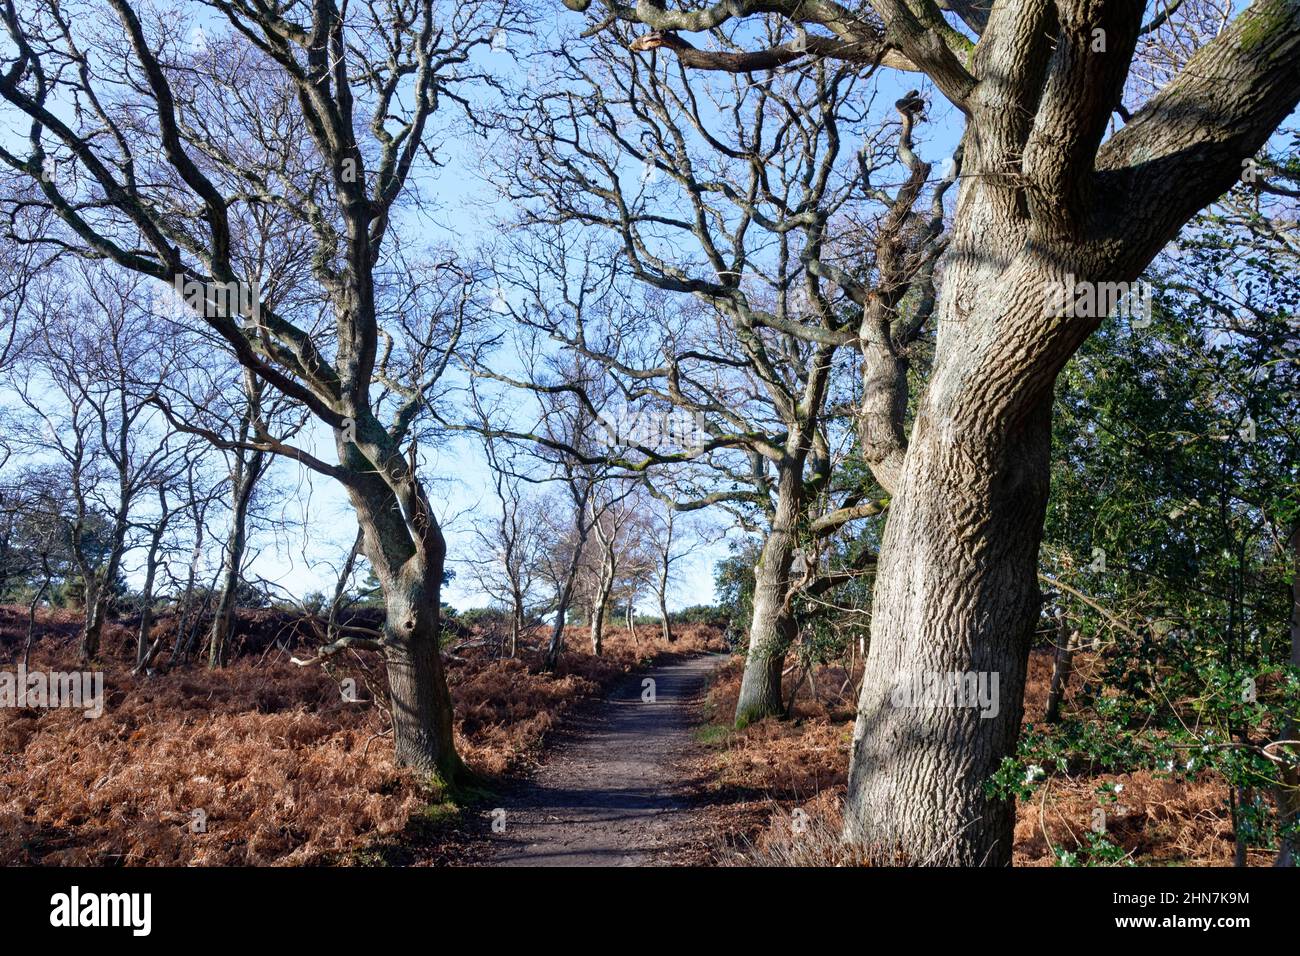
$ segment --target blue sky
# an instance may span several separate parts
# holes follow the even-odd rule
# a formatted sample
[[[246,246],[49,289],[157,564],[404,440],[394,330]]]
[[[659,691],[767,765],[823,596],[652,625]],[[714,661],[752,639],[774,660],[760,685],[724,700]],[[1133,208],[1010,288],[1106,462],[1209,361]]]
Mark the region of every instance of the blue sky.
[[[260,533],[251,543],[255,554],[248,569],[297,595],[332,588],[337,564],[352,543],[356,525],[346,498],[335,483],[281,460],[273,472],[286,493],[276,505],[285,525],[276,534]],[[433,215],[407,213],[394,235],[430,248],[449,245],[468,255],[492,242],[498,225],[513,212],[500,204],[481,173],[478,155],[479,143],[458,141],[453,137],[444,142],[443,155],[448,164],[435,174],[422,176],[420,189],[439,207]],[[475,440],[451,437],[441,447],[425,449],[424,475],[430,482],[430,495],[440,512],[449,545],[449,563],[458,576],[445,593],[445,599],[460,609],[485,604],[485,596],[474,590],[464,564],[471,549],[470,521],[475,511],[494,506],[488,470],[481,450]],[[930,102],[929,121],[918,132],[917,152],[939,172],[955,147],[961,131],[960,117],[921,76],[881,70],[875,78],[885,108],[909,89],[919,88]],[[672,598],[675,607],[713,601],[713,564],[728,551],[724,542],[700,548],[677,566],[680,579]],[[482,52],[482,63],[500,74],[518,74],[527,69],[514,59],[521,41],[507,37],[506,50]],[[333,460],[333,438],[317,426],[303,442],[325,460]],[[564,12],[548,25],[558,32],[571,33],[584,27],[581,17]],[[221,28],[199,12],[209,43]],[[11,127],[0,132],[8,140],[19,132]],[[183,4],[184,10],[203,10],[198,4]],[[138,552],[127,559],[133,567],[140,559]]]

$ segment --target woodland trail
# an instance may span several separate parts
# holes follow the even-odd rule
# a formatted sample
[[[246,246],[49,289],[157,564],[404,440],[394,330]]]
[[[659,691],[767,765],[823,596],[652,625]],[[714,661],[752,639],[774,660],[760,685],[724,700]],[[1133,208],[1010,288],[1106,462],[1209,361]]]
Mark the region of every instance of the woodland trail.
[[[683,787],[680,763],[696,744],[691,734],[700,697],[709,676],[726,658],[723,654],[706,654],[642,671],[632,675],[603,700],[583,708],[567,723],[561,738],[537,773],[500,798],[504,831],[488,833],[489,849],[484,863],[491,865],[540,866],[606,866],[671,865],[686,862],[686,847],[698,848],[703,837]],[[646,678],[654,679],[654,702],[643,700]]]

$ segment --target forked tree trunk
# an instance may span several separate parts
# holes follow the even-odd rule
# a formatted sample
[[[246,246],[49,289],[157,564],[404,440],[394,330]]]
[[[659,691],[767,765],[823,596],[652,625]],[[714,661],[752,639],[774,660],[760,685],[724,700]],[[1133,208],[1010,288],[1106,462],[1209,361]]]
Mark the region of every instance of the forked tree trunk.
[[[936,314],[939,320],[933,367],[906,448],[888,448],[872,467],[892,497],[874,592],[870,647],[854,733],[845,816],[845,837],[908,863],[1003,866],[1011,861],[1012,805],[984,795],[990,776],[1014,749],[1021,715],[1028,650],[1039,607],[1036,566],[1048,491],[1051,389],[1062,366],[1105,317],[1101,293],[1132,282],[1189,219],[1242,177],[1242,169],[1300,100],[1293,67],[1300,42],[1295,0],[1258,0],[1190,58],[1185,68],[1112,136],[1105,136],[1122,93],[1142,23],[1141,4],[995,4],[965,76],[936,60],[927,71],[967,115],[958,195]],[[894,688],[911,678],[975,671],[999,674],[996,716],[973,707],[895,706]],[[1092,312],[1069,305],[1079,292],[1090,297]]]
[[[1015,747],[1022,710],[1028,652],[1041,604],[1036,572],[1050,477],[1050,421],[1053,384],[1062,366],[1110,310],[1097,302],[1104,284],[1131,283],[1169,235],[1144,235],[1136,251],[1120,243],[1089,245],[1033,238],[992,186],[972,175],[958,200],[958,219],[938,312],[941,320],[934,367],[897,474],[874,587],[871,638],[854,734],[845,817],[845,837],[888,861],[956,865],[1007,865],[1011,859],[1013,804],[985,796],[988,780]],[[894,690],[911,681],[957,674],[998,679],[997,714],[974,707],[894,706]],[[1071,304],[1081,288],[1091,293],[1079,306]],[[969,167],[983,168],[977,155]]]
[[[1052,384],[1065,361],[1100,318],[1049,319],[1053,282],[1083,270],[1025,242],[1025,227],[993,188],[968,179],[958,200],[958,221],[939,305],[940,326],[934,368],[914,421],[906,453],[897,455],[897,473],[884,475],[894,487],[874,585],[870,640],[851,749],[850,776],[845,806],[845,837],[882,862],[968,866],[1010,864],[1014,808],[1010,801],[990,799],[984,788],[1018,739],[1029,650],[1041,603],[1036,571],[1049,487]],[[953,679],[997,680],[996,707],[946,706],[912,700],[906,689],[930,680]],[[967,168],[982,169],[980,156],[967,142]],[[1103,270],[1093,262],[1086,279]]]

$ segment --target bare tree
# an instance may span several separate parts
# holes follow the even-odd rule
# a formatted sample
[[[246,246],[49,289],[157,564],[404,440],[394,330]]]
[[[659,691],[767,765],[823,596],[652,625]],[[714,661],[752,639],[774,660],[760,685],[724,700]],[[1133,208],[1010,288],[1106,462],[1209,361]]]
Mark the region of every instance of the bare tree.
[[[943,196],[956,176],[955,168],[929,188],[930,210],[918,210],[931,169],[912,152],[912,134],[924,104],[915,94],[896,102],[897,119],[877,124],[851,112],[863,82],[854,67],[821,61],[805,73],[752,75],[706,84],[666,65],[629,59],[614,32],[560,50],[562,81],[528,90],[510,120],[520,147],[503,161],[499,176],[530,237],[502,271],[534,298],[533,308],[512,313],[604,369],[640,416],[683,414],[697,420],[704,434],[698,446],[673,454],[637,437],[620,443],[629,468],[651,474],[652,487],[684,511],[717,505],[758,512],[763,537],[745,667],[735,718],[738,724],[781,713],[784,659],[794,637],[791,566],[802,535],[830,536],[851,521],[880,514],[887,502],[869,483],[827,497],[838,421],[854,401],[843,383],[855,343],[864,359],[862,401],[900,430],[907,406],[909,353],[924,331],[933,306],[933,265],[942,248]],[[697,494],[669,495],[654,476],[690,460],[712,474]],[[614,250],[572,236],[579,226],[611,235]],[[892,173],[903,181],[892,192],[879,182]],[[651,289],[640,302],[626,280]],[[827,511],[810,517],[814,501]]]
[[[139,595],[140,621],[137,633],[136,662],[134,672],[139,672],[145,668],[156,643],[153,637],[155,590],[159,567],[164,558],[163,547],[168,528],[177,513],[173,502],[168,498],[170,475],[159,478],[155,488],[157,511],[146,529],[148,536],[145,547],[144,576]]]
[[[1300,4],[1295,0],[1258,0],[1243,10],[1150,97],[1130,106],[1123,99],[1138,40],[1171,19],[1163,15],[1144,25],[1142,4],[1112,0],[994,0],[990,3],[874,0],[858,8],[784,0],[759,6],[726,2],[697,8],[601,3],[592,29],[614,29],[629,21],[651,28],[630,46],[653,58],[663,49],[685,68],[745,72],[799,64],[818,71],[828,61],[914,72],[926,77],[964,120],[961,184],[936,312],[939,329],[934,365],[908,436],[896,427],[870,434],[871,464],[891,503],[873,602],[872,641],[854,738],[845,831],[854,843],[900,851],[909,861],[1004,866],[1011,858],[1013,805],[989,799],[984,783],[1015,746],[1022,714],[1027,654],[1038,613],[1037,560],[1048,488],[1052,387],[1059,370],[1110,310],[1075,306],[1081,283],[1095,292],[1131,282],[1194,214],[1228,189],[1300,98]],[[996,718],[984,719],[968,710],[896,708],[890,702],[899,673],[997,671],[1006,697]],[[785,40],[746,50],[730,44],[732,25],[771,16],[793,28]],[[681,34],[715,31],[726,46],[703,50]],[[588,11],[592,0],[564,0],[573,10]]]
[[[608,479],[608,467],[599,453],[593,453],[597,416],[587,401],[587,391],[573,391],[567,384],[556,391],[541,391],[538,396],[544,413],[536,431],[535,453],[550,464],[553,480],[562,485],[570,506],[571,524],[563,550],[568,556],[559,575],[553,625],[545,656],[546,669],[555,670],[563,650],[564,629],[594,524],[603,520],[608,510],[619,506],[628,491],[607,493],[602,486]],[[560,367],[562,375],[570,382],[590,381],[586,363],[577,360]]]
[[[198,631],[210,608],[213,589],[204,586],[201,580],[209,531],[208,518],[221,498],[221,480],[209,480],[206,460],[195,457],[187,461],[181,488],[181,499],[185,521],[192,536],[192,544],[183,583],[177,582],[178,597],[176,603],[176,633],[171,652],[171,662],[175,664],[188,661],[198,640]],[[137,670],[148,671],[161,650],[161,634]]]
[[[246,403],[238,419],[238,431],[230,451],[231,463],[230,477],[231,509],[230,528],[224,549],[221,579],[209,637],[209,667],[223,667],[227,660],[229,640],[247,540],[248,515],[255,489],[268,464],[267,452],[260,448],[247,448],[248,439],[261,415],[262,383],[250,373],[244,376]]]
[[[62,471],[56,466],[33,466],[16,471],[0,488],[0,600],[23,597],[27,604],[27,628],[21,659],[24,667],[28,666],[30,653],[35,636],[37,612],[41,605],[48,602],[55,582],[65,582],[74,569],[70,549],[71,518],[66,506]]]
[[[23,180],[6,202],[19,241],[51,244],[178,287],[238,361],[270,388],[298,402],[335,433],[336,464],[269,434],[255,433],[248,447],[283,455],[336,480],[346,489],[364,531],[364,550],[383,587],[387,612],[382,634],[349,635],[328,648],[368,647],[385,653],[398,761],[449,782],[461,769],[452,740],[451,707],[438,650],[440,589],[446,548],[441,529],[419,475],[414,425],[435,394],[450,346],[470,293],[458,275],[435,297],[418,297],[420,311],[387,338],[380,330],[385,311],[410,308],[382,299],[383,249],[399,203],[420,164],[438,106],[468,104],[461,91],[484,78],[470,60],[496,27],[516,23],[520,12],[480,2],[443,5],[432,0],[404,0],[380,7],[294,2],[275,6],[216,0],[206,5],[228,28],[197,49],[182,49],[173,15],[157,16],[123,0],[92,5],[106,15],[71,18],[54,0],[32,0],[1,11],[11,45],[4,54],[0,91],[9,118],[21,118],[28,142],[0,148],[0,159]],[[277,310],[262,300],[247,241],[258,213],[272,215],[293,243],[310,244],[309,292],[325,322],[301,325],[301,309]],[[73,99],[82,107],[70,118],[62,107]],[[43,228],[46,214],[56,216],[61,228]]]
[[[586,563],[591,652],[598,657],[602,654],[605,622],[617,584],[635,576],[639,570],[629,534],[635,527],[640,503],[625,482],[607,482],[594,490],[588,505],[591,511],[589,545]]]
[[[61,296],[44,300],[36,329],[15,383],[17,396],[29,415],[21,439],[29,448],[51,450],[62,460],[74,513],[70,531],[71,551],[82,584],[85,615],[80,642],[80,656],[85,662],[97,658],[109,605],[127,552],[132,546],[133,511],[141,494],[160,483],[179,453],[164,420],[149,407],[146,394],[168,370],[167,347],[152,333],[136,295],[140,279],[91,268],[77,275],[82,294],[71,297],[72,310],[67,305],[72,276],[59,289]]]
[[[699,546],[714,543],[720,536],[710,533],[697,522],[681,516],[674,507],[650,507],[645,517],[645,533],[652,555],[649,578],[660,613],[662,636],[667,643],[675,642],[668,607],[671,595],[679,579],[677,565]]]
[[[473,528],[478,547],[469,565],[469,572],[477,586],[493,600],[508,609],[510,618],[508,656],[515,658],[521,636],[534,606],[541,553],[546,545],[545,525],[540,519],[538,504],[527,497],[524,490],[526,482],[515,473],[513,463],[504,459],[498,442],[489,437],[483,440],[497,506],[496,513],[476,522]]]
[[[0,239],[0,374],[19,357],[24,338],[20,333],[31,317],[27,312],[29,303],[33,298],[39,299],[52,278],[50,266],[57,257],[56,253],[43,252],[36,248]],[[5,453],[4,439],[0,435],[0,456]],[[5,462],[0,457],[0,466]]]

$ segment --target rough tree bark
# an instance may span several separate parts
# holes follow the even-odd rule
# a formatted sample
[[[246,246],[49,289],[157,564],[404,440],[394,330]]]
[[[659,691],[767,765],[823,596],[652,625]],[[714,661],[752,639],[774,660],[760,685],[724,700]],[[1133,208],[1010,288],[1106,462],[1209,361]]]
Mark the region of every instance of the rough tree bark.
[[[877,478],[893,496],[874,593],[871,642],[854,731],[844,828],[848,840],[880,849],[882,859],[956,865],[1006,865],[1011,859],[1013,806],[986,796],[985,783],[1015,746],[1022,709],[1027,655],[1040,600],[1035,574],[1049,479],[1051,390],[1061,367],[1110,310],[1079,312],[1071,306],[1077,287],[1132,282],[1190,218],[1224,192],[1300,99],[1300,0],[1256,0],[1136,113],[1122,111],[1122,95],[1140,30],[1142,6],[1121,0],[997,0],[990,6],[950,4],[978,40],[957,33],[934,5],[872,0],[873,21],[838,6],[779,2],[763,9],[830,29],[833,38],[817,37],[816,54],[922,71],[965,117],[962,176],[937,312],[939,327],[933,369],[906,444],[878,449]],[[635,49],[672,48],[689,67],[737,71],[768,68],[807,55],[789,44],[749,54],[698,50],[672,32],[708,30],[751,11],[727,4],[688,12],[640,3],[634,8],[610,5],[615,16],[643,22],[657,32],[634,43]],[[920,672],[997,672],[1002,696],[996,716],[982,717],[976,708],[894,707],[894,686]],[[1127,122],[1102,144],[1116,113]],[[586,10],[591,0],[564,0],[571,9]]]
[[[283,455],[340,482],[357,508],[368,555],[384,589],[388,613],[381,640],[341,639],[321,654],[361,645],[386,653],[398,762],[451,781],[461,769],[452,744],[450,707],[439,656],[439,592],[445,552],[442,535],[416,474],[415,445],[403,453],[459,338],[465,314],[463,273],[452,281],[461,299],[445,314],[438,308],[431,321],[447,320],[447,333],[403,335],[411,372],[395,378],[383,350],[376,303],[383,247],[395,205],[427,151],[431,116],[445,99],[465,96],[462,64],[501,27],[521,14],[464,3],[446,23],[431,0],[417,0],[402,12],[316,3],[288,17],[276,6],[224,4],[231,51],[254,60],[265,83],[221,100],[222,127],[208,127],[197,88],[220,88],[223,65],[177,53],[166,32],[128,0],[104,0],[116,24],[87,32],[46,0],[0,11],[8,39],[0,72],[0,100],[29,136],[0,146],[0,162],[29,182],[41,205],[63,228],[32,239],[166,283],[199,290],[188,302],[249,373],[335,431],[340,463],[333,465],[260,426],[246,445],[171,415],[164,395],[151,395],[175,426],[226,447]],[[334,321],[323,341],[300,309],[282,310],[260,292],[255,263],[269,247],[309,266],[294,278],[313,282],[315,300],[327,302]],[[273,211],[277,235],[259,251],[244,212],[250,203]],[[273,137],[273,161],[259,165],[242,150],[229,148],[245,137]],[[264,111],[271,95],[289,114],[286,135],[267,129]],[[42,176],[52,146],[68,176]],[[82,98],[88,108],[65,117],[65,96]],[[113,61],[91,73],[70,64]]]
[[[1196,54],[1182,75],[1098,151],[1099,141],[1118,98],[1139,26],[1140,9],[1120,4],[1003,4],[995,8],[972,68],[998,83],[977,83],[963,100],[972,118],[965,138],[965,179],[958,200],[952,248],[939,302],[940,334],[933,376],[916,418],[888,522],[874,600],[872,640],[854,734],[845,830],[853,841],[900,850],[907,861],[1000,866],[1010,861],[1014,806],[988,797],[983,785],[1014,748],[1022,712],[1026,661],[1040,601],[1035,575],[1048,487],[1051,387],[1061,367],[1110,310],[1076,310],[1051,290],[1132,282],[1189,217],[1231,185],[1242,164],[1295,104],[1294,66],[1281,71],[1267,67],[1278,56],[1295,57],[1299,33],[1296,3],[1259,3],[1220,39]],[[899,708],[889,699],[898,679],[920,672],[995,672],[1005,693],[995,717],[970,708]],[[1088,53],[1096,29],[1105,31],[1109,55]],[[996,174],[1021,152],[1020,176],[1007,180]],[[1022,118],[1007,111],[1017,101],[1037,108]],[[1208,108],[1215,102],[1234,104],[1240,113]],[[1054,51],[1032,52],[1056,34]]]
[[[413,473],[407,478],[409,497],[404,506],[388,483],[373,475],[355,477],[348,490],[364,537],[363,549],[380,583],[386,609],[381,641],[388,681],[395,746],[398,763],[413,768],[443,783],[455,783],[464,770],[454,747],[451,698],[445,680],[440,649],[440,590],[446,555],[445,542],[438,524],[419,512],[428,505]],[[339,456],[346,461],[360,456],[342,442]],[[412,523],[423,530],[417,541],[411,534]],[[414,505],[415,517],[406,520],[402,512]]]

